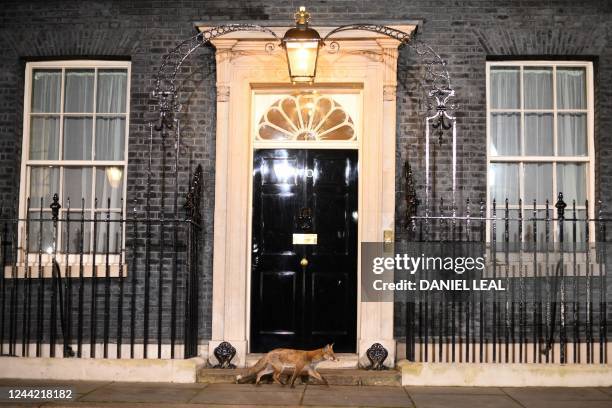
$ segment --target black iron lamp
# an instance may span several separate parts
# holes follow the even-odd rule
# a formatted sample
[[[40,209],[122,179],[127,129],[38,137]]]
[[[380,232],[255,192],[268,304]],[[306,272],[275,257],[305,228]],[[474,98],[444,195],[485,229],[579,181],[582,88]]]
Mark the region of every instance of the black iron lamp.
[[[316,68],[319,49],[322,43],[319,33],[314,29],[308,27],[310,16],[303,5],[295,15],[296,27],[288,30],[285,34],[281,41],[281,45],[286,51],[289,73],[292,83],[313,83],[316,73]]]

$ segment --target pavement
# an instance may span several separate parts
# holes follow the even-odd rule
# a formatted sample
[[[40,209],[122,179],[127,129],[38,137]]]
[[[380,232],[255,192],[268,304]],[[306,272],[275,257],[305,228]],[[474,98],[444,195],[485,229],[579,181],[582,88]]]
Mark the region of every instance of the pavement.
[[[345,386],[299,385],[293,388],[270,384],[264,384],[257,387],[251,384],[201,384],[98,382],[59,382],[20,380],[0,380],[0,407],[116,407],[120,408],[171,407],[187,408],[299,406],[322,407],[402,407],[437,408],[612,408],[612,387],[604,388],[534,388],[431,387]],[[72,389],[74,396],[73,400],[35,401],[31,400],[18,402],[6,398],[9,389]]]

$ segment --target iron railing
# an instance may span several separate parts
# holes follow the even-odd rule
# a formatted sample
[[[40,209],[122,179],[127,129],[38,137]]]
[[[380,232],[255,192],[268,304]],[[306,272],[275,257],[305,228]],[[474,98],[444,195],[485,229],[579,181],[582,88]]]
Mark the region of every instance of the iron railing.
[[[25,216],[19,218],[15,209],[0,208],[0,354],[9,356],[119,358],[188,358],[197,355],[198,333],[198,286],[199,254],[201,246],[200,207],[202,169],[199,165],[191,179],[184,210],[179,211],[177,191],[174,206],[167,215],[163,208],[154,216],[148,202],[143,210],[135,208],[114,214],[110,208],[110,199],[105,207],[85,211],[83,199],[80,208],[62,208],[56,193],[46,209],[42,200],[34,212],[28,199]]]
[[[468,200],[462,215],[451,209],[434,216],[428,214],[408,217],[407,233],[398,245],[431,242],[479,242],[487,256],[487,269],[478,277],[502,280],[506,291],[470,291],[466,292],[420,291],[395,303],[402,317],[399,329],[405,339],[407,360],[426,362],[507,363],[608,363],[608,315],[611,311],[607,296],[612,290],[606,274],[610,251],[607,247],[607,224],[612,220],[605,218],[600,204],[595,216],[587,201],[581,211],[574,201],[569,209],[561,193],[553,206],[547,203],[539,208],[535,202],[528,209],[521,202],[513,209],[506,200],[501,209],[493,202],[488,214],[482,201],[475,210]],[[445,208],[442,201],[439,208]]]

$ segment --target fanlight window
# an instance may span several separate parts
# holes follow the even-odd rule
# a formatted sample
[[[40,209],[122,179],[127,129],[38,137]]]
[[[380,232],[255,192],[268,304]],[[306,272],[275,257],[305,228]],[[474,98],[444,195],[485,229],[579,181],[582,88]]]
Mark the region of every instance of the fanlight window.
[[[283,97],[272,104],[262,116],[257,127],[257,139],[268,141],[323,141],[327,140],[336,141],[347,141],[354,140],[356,136],[354,122],[350,116],[340,104],[329,96],[309,93]]]

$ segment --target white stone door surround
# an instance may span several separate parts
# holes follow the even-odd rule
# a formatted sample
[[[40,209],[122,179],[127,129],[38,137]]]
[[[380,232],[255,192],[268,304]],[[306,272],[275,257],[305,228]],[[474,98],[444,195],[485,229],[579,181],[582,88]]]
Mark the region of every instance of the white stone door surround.
[[[248,350],[250,305],[250,209],[252,147],[250,119],[252,91],[254,87],[280,87],[286,89],[290,83],[284,51],[268,34],[256,32],[235,32],[211,41],[216,49],[217,83],[217,106],[213,271],[212,338],[208,345],[211,362],[217,363],[212,351],[222,341],[229,341],[238,350],[233,362],[242,368],[246,363]],[[363,97],[363,128],[361,134],[359,165],[359,242],[383,241],[384,231],[394,231],[395,191],[396,101],[398,41],[377,33],[362,31],[349,31],[333,36],[339,45],[337,52],[331,52],[329,45],[320,50],[315,84],[321,85],[361,87]],[[374,342],[382,343],[389,351],[388,365],[395,362],[395,342],[393,336],[393,302],[362,302],[358,292],[356,348],[360,359]],[[415,29],[416,25],[409,23],[391,26],[408,33]],[[280,38],[289,27],[272,27]],[[315,27],[323,37],[332,27]],[[275,50],[265,50],[268,43],[276,44]],[[202,31],[215,25],[197,27]],[[358,291],[361,284],[358,271]]]

